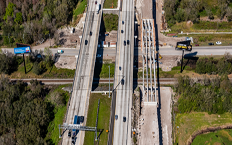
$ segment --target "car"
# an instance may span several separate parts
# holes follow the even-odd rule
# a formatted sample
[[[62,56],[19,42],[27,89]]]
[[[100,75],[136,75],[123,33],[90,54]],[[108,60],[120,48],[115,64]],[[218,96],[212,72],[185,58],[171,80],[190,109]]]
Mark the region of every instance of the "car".
[[[84,116],[80,116],[80,122],[83,123],[84,121]]]
[[[92,32],[90,30],[90,36],[92,36]]]
[[[216,42],[217,45],[221,45],[222,43],[219,41]]]
[[[65,52],[62,50],[58,50],[57,53],[59,54],[63,54]]]
[[[124,21],[122,21],[122,24],[124,24]]]
[[[119,119],[118,118],[118,115],[115,115],[115,120]]]
[[[127,45],[129,45],[129,40],[127,40]]]
[[[126,117],[123,117],[123,122],[126,122]]]
[[[121,82],[122,85],[124,85],[124,79],[122,79]]]
[[[123,30],[121,30],[121,33],[123,33]]]
[[[85,45],[89,44],[88,43],[87,39],[86,41],[85,39]]]
[[[72,137],[72,145],[76,144],[75,143],[75,137]]]
[[[195,46],[199,46],[199,44],[195,44]]]
[[[97,4],[97,1],[95,1],[95,4]]]
[[[119,66],[119,70],[121,71],[121,66]]]
[[[98,53],[96,57],[99,58],[102,56],[99,54]]]
[[[208,43],[208,45],[214,45],[214,43]]]
[[[124,46],[126,46],[126,41],[124,41]]]
[[[68,137],[71,137],[71,130],[69,130],[68,135]]]

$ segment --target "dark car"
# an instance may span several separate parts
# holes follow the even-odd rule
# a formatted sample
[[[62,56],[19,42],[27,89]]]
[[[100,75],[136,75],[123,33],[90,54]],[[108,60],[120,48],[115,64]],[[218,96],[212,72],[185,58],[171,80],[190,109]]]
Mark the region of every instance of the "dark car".
[[[122,21],[122,24],[124,24],[124,21]]]
[[[123,30],[121,30],[121,33],[123,33]]]
[[[75,137],[72,137],[72,145],[76,144],[75,143]]]
[[[208,43],[208,45],[214,45],[214,43]]]
[[[95,1],[95,4],[97,4],[97,1]]]
[[[119,66],[119,70],[121,71],[121,66]]]
[[[92,36],[92,32],[90,30],[90,36]]]
[[[115,115],[115,120],[119,119],[118,118],[118,115]]]
[[[127,45],[129,45],[129,40],[127,40]]]
[[[121,82],[122,85],[124,85],[124,79],[122,79]]]
[[[126,46],[126,41],[124,41],[124,46]]]
[[[84,122],[84,116],[80,116],[80,122]]]
[[[123,117],[123,122],[126,122],[126,117]]]
[[[195,46],[199,46],[199,44],[195,44]]]
[[[71,130],[69,130],[68,135],[68,137],[71,137]]]
[[[85,39],[85,45],[89,44],[88,43],[87,39],[86,41]]]

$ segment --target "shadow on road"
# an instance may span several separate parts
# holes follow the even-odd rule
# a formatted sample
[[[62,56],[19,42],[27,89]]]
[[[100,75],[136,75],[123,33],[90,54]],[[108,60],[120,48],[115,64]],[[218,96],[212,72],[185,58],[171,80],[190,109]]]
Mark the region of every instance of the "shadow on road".
[[[136,89],[138,85],[138,49],[134,49],[134,58],[133,62],[134,60],[133,65],[133,89]],[[138,36],[138,25],[136,24],[133,26],[135,27],[134,36]],[[135,41],[134,44],[134,48],[137,47],[138,41]],[[135,14],[134,16],[134,20],[137,21]],[[137,38],[136,40],[138,40]]]
[[[162,145],[163,145],[162,133],[161,118],[161,103],[160,88],[160,84],[159,69],[156,69],[157,71],[157,82],[158,86],[157,84],[158,96],[157,94],[158,99],[157,114],[158,119],[159,135],[159,144]],[[158,35],[159,31],[158,33],[158,28],[156,18],[156,0],[153,0],[153,17],[154,21],[155,33],[156,51],[159,52],[159,42]],[[159,53],[156,53],[157,63],[156,62],[157,68],[159,68]]]

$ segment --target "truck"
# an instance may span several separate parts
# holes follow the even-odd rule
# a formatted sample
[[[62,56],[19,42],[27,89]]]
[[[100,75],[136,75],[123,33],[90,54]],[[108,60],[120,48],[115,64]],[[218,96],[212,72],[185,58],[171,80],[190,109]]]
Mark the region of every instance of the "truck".
[[[177,50],[181,50],[192,51],[192,45],[190,45],[190,41],[192,40],[189,40],[185,41],[177,42],[177,44],[175,48]]]
[[[74,120],[73,124],[80,124],[79,118],[76,114],[74,117]],[[73,129],[72,132],[73,137],[75,137],[77,135],[78,131],[77,129]]]
[[[100,10],[101,4],[97,4],[96,7],[96,11],[98,15]]]

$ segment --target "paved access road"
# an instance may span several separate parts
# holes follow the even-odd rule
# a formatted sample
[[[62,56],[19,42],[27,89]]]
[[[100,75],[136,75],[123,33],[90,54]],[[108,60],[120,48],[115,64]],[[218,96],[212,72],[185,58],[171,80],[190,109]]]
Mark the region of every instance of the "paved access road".
[[[79,54],[78,61],[76,68],[71,99],[69,103],[66,121],[64,121],[68,124],[73,124],[74,118],[75,115],[82,116],[84,116],[84,122],[80,124],[84,125],[86,124],[86,120],[88,109],[89,98],[93,79],[93,75],[96,56],[98,40],[99,31],[100,27],[102,12],[101,10],[98,15],[96,12],[95,0],[89,0],[88,7],[88,9],[85,21],[85,25],[84,27],[82,41]],[[85,132],[81,131],[79,131],[75,139],[76,141],[75,145],[83,145],[84,141]],[[70,145],[72,140],[68,136],[68,132],[67,130],[63,136],[62,145]],[[99,1],[97,2],[102,4],[103,0],[96,0]],[[91,30],[92,36],[89,35]],[[87,41],[87,43],[84,42]]]
[[[134,0],[123,0],[122,3],[122,10],[119,15],[118,40],[118,45],[116,55],[116,65],[115,70],[114,87],[116,94],[112,97],[116,97],[114,104],[112,108],[111,116],[110,131],[108,145],[130,145],[132,140],[131,135],[131,112],[132,102],[133,80],[133,76],[134,42]],[[119,116],[116,121],[114,114]],[[123,117],[127,118],[123,121]],[[124,24],[121,22],[124,21]],[[123,33],[120,31],[123,30]]]

